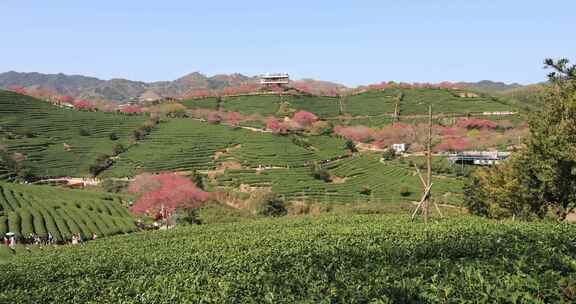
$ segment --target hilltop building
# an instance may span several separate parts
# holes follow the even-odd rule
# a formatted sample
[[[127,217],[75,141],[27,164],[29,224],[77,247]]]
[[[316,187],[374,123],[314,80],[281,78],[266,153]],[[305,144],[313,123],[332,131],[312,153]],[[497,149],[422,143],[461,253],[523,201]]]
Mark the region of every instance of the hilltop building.
[[[276,73],[272,74],[269,73],[260,75],[260,84],[263,85],[281,85],[288,84],[290,80],[288,74],[286,73]]]

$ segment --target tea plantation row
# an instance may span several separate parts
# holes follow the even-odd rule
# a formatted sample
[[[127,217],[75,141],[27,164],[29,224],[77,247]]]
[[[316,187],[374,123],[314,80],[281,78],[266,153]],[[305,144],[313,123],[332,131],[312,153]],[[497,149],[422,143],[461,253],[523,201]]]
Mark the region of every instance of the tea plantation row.
[[[459,94],[463,91],[429,88],[427,89],[388,89],[380,91],[374,90],[352,95],[343,98],[300,95],[264,95],[232,96],[224,97],[219,101],[214,97],[186,100],[181,103],[190,108],[219,109],[227,111],[236,111],[246,115],[254,114],[283,116],[287,114],[286,109],[290,109],[294,111],[309,111],[323,118],[328,118],[342,115],[361,116],[375,116],[394,113],[397,105],[401,115],[418,115],[427,114],[429,103],[434,107],[434,112],[438,114],[455,114],[464,115],[469,113],[484,112],[514,111],[515,106],[504,100],[482,94],[474,95],[470,97],[460,97]]]
[[[70,240],[72,234],[80,233],[86,237],[90,237],[94,233],[100,236],[104,236],[135,231],[136,227],[133,219],[123,204],[125,203],[120,196],[87,191],[59,189],[47,186],[19,185],[19,184],[0,183],[0,237],[7,232],[14,232],[18,238],[28,237],[33,233],[44,237],[50,232],[56,241]]]
[[[143,140],[126,152],[121,155],[111,169],[105,172],[103,176],[132,176],[143,171],[149,172],[170,171],[186,171],[214,169],[218,163],[226,161],[233,161],[248,167],[267,166],[301,166],[310,161],[330,159],[346,154],[345,141],[341,139],[324,136],[314,136],[307,139],[308,147],[303,147],[294,143],[291,137],[278,136],[268,133],[255,132],[242,129],[232,129],[227,126],[210,124],[189,119],[171,119],[166,122],[161,123]],[[216,153],[223,153],[221,158],[216,158]]]
[[[17,152],[26,155],[25,167],[31,170],[31,174],[38,176],[73,176],[88,175],[89,167],[95,163],[97,157],[101,154],[112,154],[115,145],[120,144],[128,147],[129,139],[134,131],[146,121],[146,117],[96,112],[85,112],[68,109],[59,108],[48,103],[26,96],[0,90],[0,145],[5,147],[9,152]]]
[[[311,169],[306,167],[286,169],[276,168],[264,170],[246,169],[228,169],[218,180],[219,185],[235,187],[246,185],[256,188],[269,188],[274,192],[289,200],[313,201],[327,203],[371,202],[377,203],[418,201],[421,197],[422,185],[414,170],[401,167],[391,164],[380,163],[378,155],[357,155],[351,158],[336,161],[323,166],[330,174],[332,180],[328,182],[313,178]],[[434,180],[434,199],[443,203],[457,203],[461,201],[462,183],[457,179],[439,178]]]
[[[354,216],[329,216],[317,218],[281,219],[190,227],[151,233],[139,233],[94,241],[82,246],[18,255],[8,264],[2,266],[3,274],[0,278],[0,302],[22,303],[297,303],[573,303],[576,299],[576,226],[561,224],[496,222],[470,217],[452,218],[427,225],[409,221],[408,217],[358,215]]]

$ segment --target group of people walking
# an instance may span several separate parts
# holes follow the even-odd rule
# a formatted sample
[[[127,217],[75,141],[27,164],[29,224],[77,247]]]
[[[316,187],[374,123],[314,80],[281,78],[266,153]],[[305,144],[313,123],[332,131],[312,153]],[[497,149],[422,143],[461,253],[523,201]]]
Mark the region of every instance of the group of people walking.
[[[77,234],[73,234],[71,238],[71,243],[72,245],[76,245],[81,243],[86,240],[82,234],[80,233],[75,233]],[[94,241],[97,237],[98,236],[94,233],[93,233],[90,239]]]
[[[16,251],[16,247],[17,243],[39,245],[52,245],[56,244],[56,241],[52,234],[49,232],[45,235],[39,235],[34,233],[24,236],[17,238],[14,233],[8,232],[3,237],[3,244],[8,247],[14,252]],[[94,233],[88,238],[80,233],[76,233],[72,235],[70,240],[63,242],[68,244],[76,245],[80,244],[88,239],[95,240],[98,236]]]
[[[51,245],[55,243],[55,241],[53,236],[50,232],[45,235],[39,235],[34,233],[30,233],[28,236],[24,236],[21,238],[21,242],[25,244],[46,245]]]

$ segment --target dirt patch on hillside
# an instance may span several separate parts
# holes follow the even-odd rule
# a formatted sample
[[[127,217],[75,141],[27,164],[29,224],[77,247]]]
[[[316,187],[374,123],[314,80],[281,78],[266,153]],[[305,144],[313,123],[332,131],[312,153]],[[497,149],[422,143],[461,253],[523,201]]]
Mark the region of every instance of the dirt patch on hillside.
[[[457,94],[458,97],[463,98],[474,98],[479,97],[479,95],[475,93],[467,92],[461,92]]]
[[[221,151],[216,151],[214,154],[213,158],[214,160],[218,160],[221,156],[225,154],[225,152]]]
[[[213,158],[214,160],[218,160],[224,156],[226,156],[233,150],[241,148],[243,146],[240,144],[235,145],[230,147],[228,147],[222,151],[215,151]]]
[[[357,145],[356,143],[356,147],[359,151],[363,152],[367,151],[372,152],[384,152],[388,149],[384,149],[376,147],[371,144],[363,143],[358,143]]]
[[[232,161],[227,161],[219,164],[218,169],[242,169],[242,165],[238,162]]]
[[[210,170],[202,171],[201,173],[205,174],[211,179],[213,179],[220,175],[224,174],[226,169],[242,169],[242,165],[240,163],[233,161],[227,161],[219,164],[215,170]]]
[[[252,186],[248,184],[241,184],[239,188],[239,191],[243,193],[247,193],[264,192],[271,192],[271,187],[258,187]]]
[[[241,148],[243,146],[240,144],[236,144],[236,145],[226,148],[226,153],[228,153],[232,151],[233,150]]]
[[[246,209],[246,204],[245,199],[242,199],[234,196],[227,192],[216,192],[214,195],[214,199],[218,202],[225,205],[238,209]]]

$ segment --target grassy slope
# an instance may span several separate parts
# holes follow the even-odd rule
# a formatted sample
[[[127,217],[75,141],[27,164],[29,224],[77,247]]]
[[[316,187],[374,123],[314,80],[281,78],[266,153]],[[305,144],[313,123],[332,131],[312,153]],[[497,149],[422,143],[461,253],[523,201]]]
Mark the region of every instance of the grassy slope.
[[[151,302],[238,303],[242,302],[271,303],[285,302],[336,303],[370,302],[387,303],[428,302],[433,303],[494,302],[572,302],[576,286],[576,247],[572,241],[576,238],[575,226],[554,224],[498,223],[471,217],[452,218],[427,226],[409,221],[408,217],[388,216],[328,216],[330,217],[271,220],[191,227],[152,233],[141,233],[95,241],[81,247],[72,247],[17,256],[10,264],[3,265],[3,274],[0,278],[0,300],[16,303],[33,302]]]

